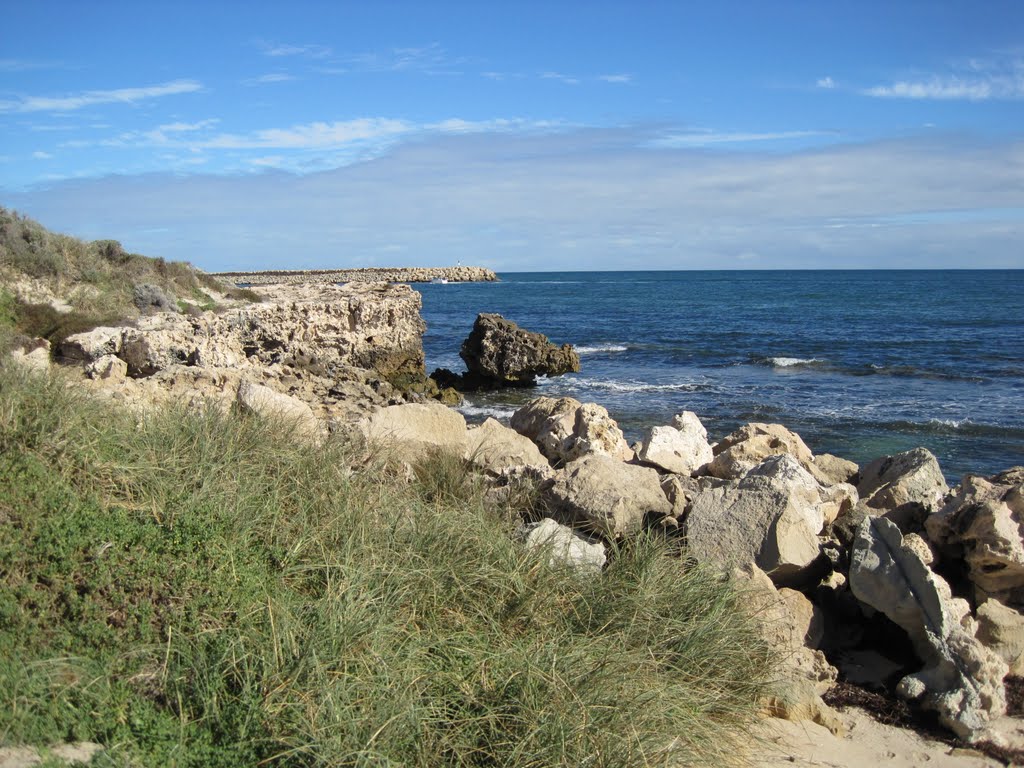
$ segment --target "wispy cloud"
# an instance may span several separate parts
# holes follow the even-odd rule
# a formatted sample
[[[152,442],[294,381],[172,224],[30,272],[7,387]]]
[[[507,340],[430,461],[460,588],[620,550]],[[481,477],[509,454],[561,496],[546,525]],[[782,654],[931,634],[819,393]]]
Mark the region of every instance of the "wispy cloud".
[[[4,58],[0,60],[0,72],[9,73],[48,69],[61,69],[66,66],[60,62],[43,60],[17,59]]]
[[[541,79],[554,80],[569,85],[579,85],[581,81],[580,78],[574,76],[552,71],[547,71],[540,74]]]
[[[463,59],[451,56],[438,42],[420,46],[392,48],[384,51],[364,52],[338,57],[344,72],[354,70],[376,72],[405,72],[414,71],[432,74],[451,74],[455,68],[464,63]]]
[[[68,112],[96,105],[116,103],[131,104],[140,101],[203,90],[202,84],[193,80],[178,80],[153,86],[87,91],[77,94],[57,97],[39,96],[29,96],[16,100],[0,101],[0,113],[5,112],[27,113],[34,112]]]
[[[53,155],[44,151],[36,151],[31,154],[34,159],[40,159],[45,160],[52,159]]]
[[[608,83],[620,84],[624,84],[632,82],[632,76],[628,74],[607,74],[598,76],[598,79]]]
[[[804,130],[760,132],[699,132],[671,134],[660,137],[649,142],[650,146],[669,148],[689,148],[722,144],[781,141],[817,137],[830,135],[822,131]]]
[[[243,134],[233,133],[223,133],[195,143],[195,146],[206,149],[321,149],[337,147],[356,142],[395,137],[413,130],[414,125],[402,119],[378,118],[362,118],[346,121],[316,122],[283,128],[266,129]]]
[[[975,101],[1024,99],[1024,59],[1018,57],[989,59],[970,59],[954,67],[947,73],[925,75],[870,87],[862,91],[866,95],[879,98],[929,100],[958,100]]]
[[[296,77],[286,73],[269,73],[256,77],[247,79],[242,81],[244,85],[256,85],[274,83],[293,81]]]
[[[330,47],[318,44],[294,44],[272,43],[264,41],[257,41],[257,45],[261,48],[264,54],[271,57],[298,57],[316,59],[326,59],[332,56],[333,52]]]
[[[830,75],[825,77],[819,78],[816,82],[816,87],[822,89],[830,90],[836,88],[837,84],[834,79]]]

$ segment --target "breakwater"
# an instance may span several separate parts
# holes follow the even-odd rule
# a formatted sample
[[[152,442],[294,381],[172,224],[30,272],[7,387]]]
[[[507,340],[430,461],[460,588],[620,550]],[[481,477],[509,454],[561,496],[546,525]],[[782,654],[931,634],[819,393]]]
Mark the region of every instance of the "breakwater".
[[[496,274],[491,269],[469,266],[432,268],[365,268],[334,270],[273,270],[249,272],[215,272],[214,276],[226,279],[236,284],[258,285],[322,283],[371,282],[405,283],[438,281],[457,282],[490,282],[498,280]]]

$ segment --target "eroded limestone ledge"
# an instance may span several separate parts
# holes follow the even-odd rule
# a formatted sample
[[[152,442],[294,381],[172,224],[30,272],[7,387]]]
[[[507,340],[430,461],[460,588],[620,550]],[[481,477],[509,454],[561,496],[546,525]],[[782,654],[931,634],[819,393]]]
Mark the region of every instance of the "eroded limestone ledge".
[[[361,282],[380,282],[399,283],[440,281],[455,282],[489,282],[498,280],[496,274],[491,270],[481,267],[457,266],[437,268],[369,268],[338,270],[280,270],[249,272],[220,272],[212,274],[238,284],[257,285]]]

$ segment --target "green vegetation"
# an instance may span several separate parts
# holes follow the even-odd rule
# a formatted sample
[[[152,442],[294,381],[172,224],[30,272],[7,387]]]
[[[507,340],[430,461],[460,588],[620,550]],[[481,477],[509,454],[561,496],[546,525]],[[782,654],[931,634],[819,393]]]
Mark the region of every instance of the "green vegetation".
[[[426,458],[410,475],[335,438],[317,448],[292,437],[286,425],[209,410],[169,410],[144,419],[88,399],[58,378],[32,377],[9,366],[0,369],[0,681],[0,743],[41,745],[85,738],[107,746],[94,764],[158,766],[575,766],[720,765],[733,763],[771,666],[734,587],[673,557],[656,538],[643,538],[617,552],[601,577],[580,577],[514,542],[517,510],[494,505],[481,482],[453,457]]]
[[[116,240],[101,240],[88,243],[72,237],[51,232],[32,220],[0,207],[0,327],[9,326],[28,336],[42,336],[57,344],[69,335],[106,324],[122,323],[138,316],[141,309],[138,290],[141,286],[181,300],[170,302],[170,309],[177,304],[180,309],[197,305],[200,310],[218,308],[211,290],[240,301],[259,301],[253,291],[231,287],[183,262],[170,262],[126,252]],[[28,281],[69,305],[58,312],[49,302],[17,300],[11,290],[2,288],[20,281]]]

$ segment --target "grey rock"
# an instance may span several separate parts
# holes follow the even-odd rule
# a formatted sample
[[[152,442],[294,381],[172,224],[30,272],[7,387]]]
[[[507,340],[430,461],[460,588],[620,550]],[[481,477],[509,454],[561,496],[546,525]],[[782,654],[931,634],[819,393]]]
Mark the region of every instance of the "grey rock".
[[[609,538],[619,538],[639,531],[647,515],[664,516],[670,514],[672,507],[661,488],[658,475],[653,469],[626,464],[607,455],[592,454],[572,462],[556,474],[555,482],[547,493],[549,503],[554,510],[592,531]]]
[[[991,721],[1005,712],[1006,704],[1002,680],[1007,671],[1006,663],[982,645],[974,636],[975,628],[965,601],[953,598],[947,583],[931,571],[912,547],[906,545],[898,527],[884,517],[866,517],[858,530],[851,555],[849,582],[852,592],[860,601],[881,612],[906,631],[924,665],[924,669],[902,680],[897,691],[906,697],[923,699],[923,705],[938,712],[941,722],[962,738],[972,741],[984,738]]]
[[[539,522],[525,526],[523,535],[526,546],[531,549],[547,550],[549,554],[549,562],[568,566],[579,573],[587,575],[599,575],[606,562],[605,545],[601,542],[588,538],[548,517]]]

